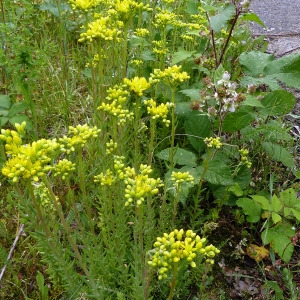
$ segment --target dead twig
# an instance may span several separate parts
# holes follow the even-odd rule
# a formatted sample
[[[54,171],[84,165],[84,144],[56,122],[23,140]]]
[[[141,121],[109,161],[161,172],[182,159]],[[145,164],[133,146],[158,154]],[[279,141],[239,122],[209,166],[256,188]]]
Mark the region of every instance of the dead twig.
[[[23,231],[24,225],[25,224],[21,224],[19,228],[18,232],[13,243],[11,247],[7,258],[7,262],[10,260],[12,256],[14,250],[21,235]],[[0,283],[5,272],[7,265],[8,264],[6,263],[2,269],[0,275]]]

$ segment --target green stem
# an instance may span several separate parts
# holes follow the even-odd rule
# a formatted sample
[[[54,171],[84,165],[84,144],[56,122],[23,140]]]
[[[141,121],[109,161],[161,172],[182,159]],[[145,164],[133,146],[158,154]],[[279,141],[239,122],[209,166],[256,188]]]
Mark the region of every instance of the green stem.
[[[176,88],[171,88],[171,101],[173,105],[171,109],[171,139],[170,158],[170,167],[171,169],[174,168],[174,153],[175,137],[175,133],[177,124],[176,124],[175,105],[175,94]]]
[[[152,119],[152,117],[151,116],[150,123],[150,137],[149,148],[149,152],[148,165],[150,166],[152,165],[152,161],[154,152],[154,143],[155,133],[156,119]]]
[[[48,190],[52,200],[52,202],[54,206],[62,225],[66,234],[66,236],[74,253],[79,265],[82,269],[88,279],[87,281],[90,285],[93,290],[93,291],[97,291],[97,286],[88,269],[85,263],[84,262],[77,245],[71,234],[71,230],[64,216],[60,206],[59,205],[56,198],[55,194],[54,194],[49,181],[45,175],[43,175],[42,178],[43,183],[45,184]],[[38,212],[42,217],[39,207],[38,208]],[[33,190],[31,186],[32,192],[33,194]],[[95,293],[99,296],[97,292]]]
[[[82,195],[82,198],[84,203],[85,209],[87,213],[88,219],[90,225],[90,229],[93,234],[94,230],[92,216],[91,209],[91,205],[90,201],[88,201],[87,193],[86,192],[85,179],[84,175],[85,175],[83,164],[82,153],[82,149],[80,146],[78,149],[78,166],[79,184]]]
[[[175,288],[176,281],[177,277],[178,269],[178,262],[175,262],[174,265],[173,275],[170,287],[170,293],[168,299],[168,300],[172,300],[173,299],[173,295]]]
[[[139,133],[140,112],[140,107],[141,105],[139,96],[136,96],[135,99],[135,111],[134,130],[134,167],[136,171],[138,170],[140,158],[140,142],[138,137]]]
[[[179,200],[180,188],[180,184],[178,184],[176,194],[176,196],[174,200],[173,212],[172,217],[172,229],[174,229],[175,218],[177,213],[177,207]]]

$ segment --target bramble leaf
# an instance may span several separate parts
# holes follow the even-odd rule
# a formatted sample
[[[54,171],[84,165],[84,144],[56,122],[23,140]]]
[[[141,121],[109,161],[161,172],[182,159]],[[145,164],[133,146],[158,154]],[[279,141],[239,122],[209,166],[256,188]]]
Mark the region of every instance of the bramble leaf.
[[[257,222],[260,220],[261,214],[261,208],[259,204],[255,201],[249,198],[239,198],[236,202],[237,205],[242,208],[244,214],[247,215],[247,221],[253,223]]]

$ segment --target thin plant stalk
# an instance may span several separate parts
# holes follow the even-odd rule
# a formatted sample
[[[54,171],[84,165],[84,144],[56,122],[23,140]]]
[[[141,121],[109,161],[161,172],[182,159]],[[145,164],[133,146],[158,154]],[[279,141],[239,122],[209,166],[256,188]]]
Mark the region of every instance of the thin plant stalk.
[[[175,262],[174,265],[172,280],[170,286],[170,292],[168,298],[168,300],[172,300],[173,298],[173,296],[175,288],[177,278],[178,268],[178,262]]]

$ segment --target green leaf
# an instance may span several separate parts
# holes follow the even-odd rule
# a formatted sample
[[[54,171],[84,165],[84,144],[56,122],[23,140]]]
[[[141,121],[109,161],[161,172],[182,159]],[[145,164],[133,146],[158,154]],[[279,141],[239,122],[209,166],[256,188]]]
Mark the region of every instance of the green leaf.
[[[193,112],[190,107],[190,103],[186,102],[181,102],[177,104],[176,103],[175,112],[176,114],[182,117],[187,117],[193,113]]]
[[[11,105],[11,100],[9,96],[7,95],[0,95],[0,109],[4,108],[5,109],[9,109]]]
[[[203,139],[209,136],[210,136],[211,126],[211,124],[208,116],[207,115],[193,114],[195,115],[190,115],[186,120],[184,124],[185,132],[188,136],[188,139],[194,148],[197,152],[201,152],[204,150],[205,146]]]
[[[2,127],[7,123],[9,119],[6,117],[4,116],[0,118],[0,127]]]
[[[300,88],[300,54],[291,54],[275,60],[273,55],[267,54],[257,51],[250,52],[245,52],[240,55],[239,60],[244,71],[249,76],[242,78],[241,83],[244,86],[251,83],[256,85],[261,84],[265,84],[269,86],[272,90],[281,89],[280,85],[278,84],[278,80],[279,81],[285,84],[289,87]]]
[[[19,115],[16,115],[9,119],[10,124],[14,125],[16,123],[21,124],[24,120],[26,123],[26,129],[30,131],[34,130],[33,129],[33,125],[31,121],[28,116],[21,114],[17,114]]]
[[[200,91],[202,90],[198,89],[184,89],[186,90],[181,90],[180,93],[181,93],[188,97],[193,101],[201,99],[200,98]]]
[[[195,52],[196,54],[196,51],[192,51],[180,50],[182,51],[175,52],[172,56],[172,65],[174,65],[182,61],[188,59],[186,58],[190,58]]]
[[[278,59],[273,61],[265,67],[264,74],[275,78],[287,85],[289,87],[300,88],[300,54],[291,54]]]
[[[196,166],[197,164],[197,157],[193,152],[180,148],[175,148],[174,151],[174,160],[175,164],[181,165],[192,166]],[[160,159],[170,161],[170,149],[172,148],[168,148],[163,150],[157,154],[155,155]]]
[[[276,227],[267,228],[262,232],[261,237],[264,244],[269,244],[270,242],[272,249],[284,260],[287,264],[290,260],[294,250],[294,247],[291,242],[291,237],[293,237],[295,233],[292,229],[290,224],[283,224],[279,223]]]
[[[236,112],[228,113],[225,117],[223,125],[223,131],[228,132],[234,132],[240,130],[253,122],[256,116],[255,112],[250,112],[249,109],[245,108],[241,108],[240,110]]]
[[[281,211],[283,207],[283,203],[280,201],[276,195],[273,195],[271,202],[271,208],[273,212],[279,212]]]
[[[286,206],[292,207],[296,205],[300,202],[294,189],[293,188],[289,188],[289,189],[282,191],[279,194],[281,200],[284,204]]]
[[[282,219],[280,215],[274,212],[272,212],[271,215],[273,223],[276,224],[282,220],[280,219]]]
[[[141,56],[144,61],[155,61],[155,57],[151,51],[150,50],[146,50],[142,52]]]
[[[247,99],[243,102],[242,103],[243,106],[260,107],[264,107],[262,103],[255,97],[251,95],[247,95],[246,98]]]
[[[204,175],[204,179],[210,183],[218,185],[232,186],[234,183],[232,179],[232,175],[230,170],[228,166],[221,161],[217,160],[213,160],[208,163],[208,165],[207,169]],[[201,165],[200,166],[196,168],[198,173],[202,175],[204,171],[204,167],[205,166]]]
[[[239,198],[236,202],[237,205],[242,208],[244,214],[247,215],[247,221],[253,223],[257,222],[260,220],[261,212],[261,208],[259,204],[255,201],[252,200],[248,198]]]
[[[274,161],[278,161],[280,162],[287,167],[293,167],[294,165],[294,161],[293,157],[289,151],[285,148],[279,145],[269,142],[262,142],[262,146],[263,148],[266,152]]]
[[[235,196],[240,197],[243,195],[243,191],[239,184],[236,182],[234,182],[234,185],[229,187],[228,190],[228,191],[233,193]]]
[[[271,210],[271,205],[268,199],[267,200],[264,196],[256,195],[251,195],[251,198],[257,202],[261,207],[262,209],[267,210]]]
[[[241,167],[234,178],[234,182],[238,184],[241,188],[242,189],[246,189],[246,188],[249,184],[252,178],[252,175],[250,170],[245,165]]]
[[[9,110],[8,117],[10,118],[17,114],[25,111],[28,106],[28,103],[24,101],[20,102],[18,102],[13,104]]]
[[[253,51],[251,52],[243,52],[239,57],[239,61],[243,68],[244,72],[248,75],[252,77],[258,77],[263,76],[263,72],[268,63],[272,62],[272,61],[274,57],[272,54],[268,54],[261,52],[257,51]]]
[[[176,172],[186,172],[188,171],[193,177],[195,173],[196,175],[195,168],[188,167],[186,166],[180,169],[172,169],[167,172],[165,176],[165,185],[167,189],[167,190],[174,198],[177,196],[179,200],[184,206],[190,190],[198,181],[195,176],[194,178],[194,182],[184,182],[180,184],[179,192],[178,196],[177,193],[179,191],[177,191],[172,180],[171,179],[171,175],[173,171]]]
[[[226,24],[233,16],[235,14],[236,10],[234,5],[229,5],[225,7],[223,11],[218,14],[214,16],[210,19],[210,25],[213,30],[218,33],[218,32],[222,31],[221,30]]]
[[[266,27],[259,17],[254,13],[246,13],[242,15],[239,19],[239,20],[243,20],[255,22],[263,27]]]
[[[291,93],[287,91],[283,90],[276,90],[274,91],[269,93],[262,99],[261,104],[265,107],[258,109],[260,113],[266,116],[272,116],[285,115],[291,111],[295,105],[296,101],[295,96]]]

